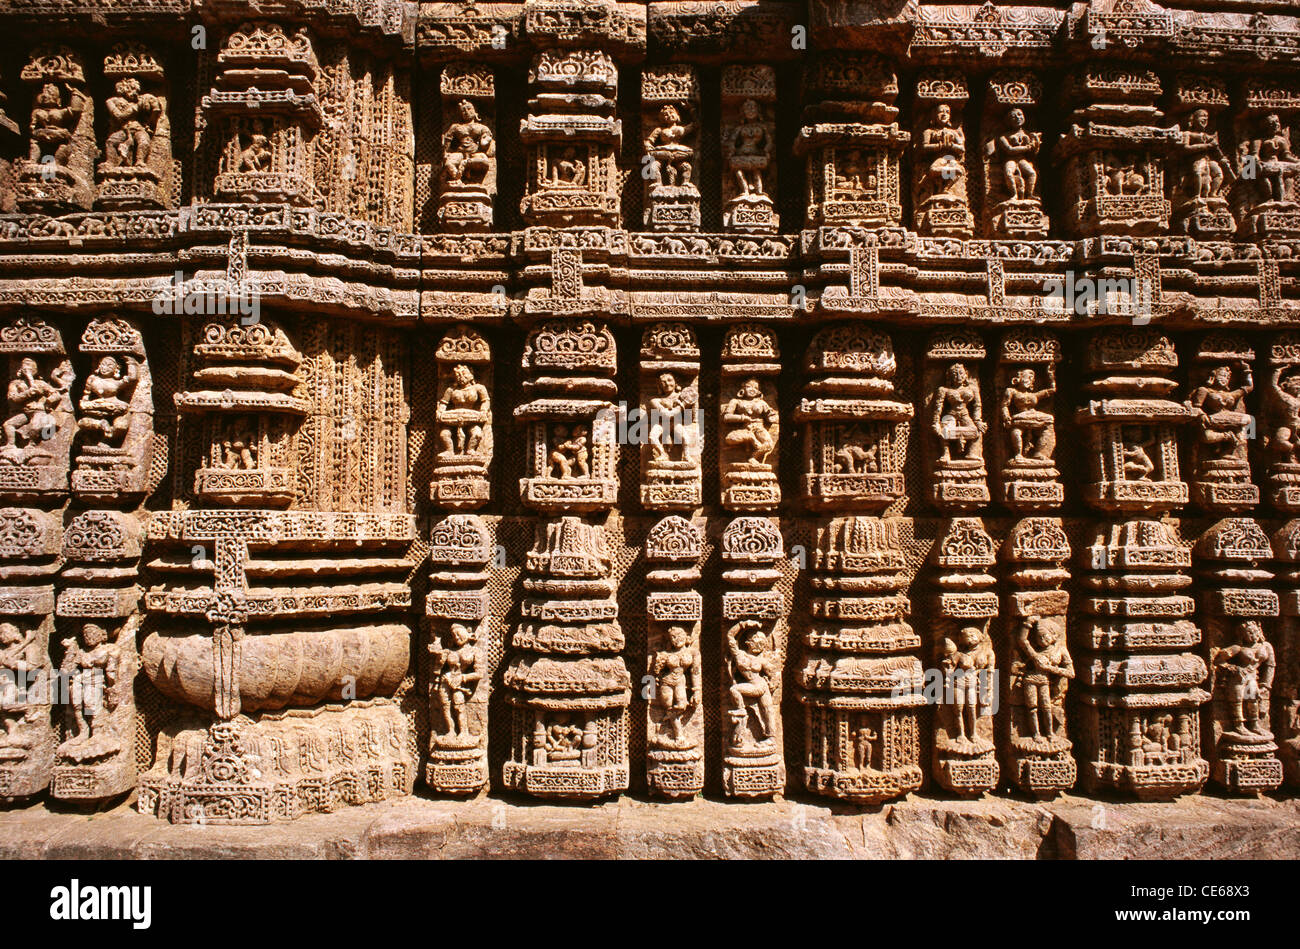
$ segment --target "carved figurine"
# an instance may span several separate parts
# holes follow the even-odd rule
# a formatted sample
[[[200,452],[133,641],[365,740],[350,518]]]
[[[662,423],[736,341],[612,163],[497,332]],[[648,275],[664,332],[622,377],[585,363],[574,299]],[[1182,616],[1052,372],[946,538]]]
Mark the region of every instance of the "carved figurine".
[[[988,427],[982,416],[981,399],[978,384],[971,379],[964,363],[953,363],[947,370],[947,383],[937,389],[930,425],[941,444],[941,463],[961,458],[975,460],[982,458],[983,436]]]
[[[730,627],[727,633],[727,642],[730,659],[729,712],[733,726],[731,741],[733,746],[742,748],[773,740],[774,733],[773,682],[780,674],[768,636],[759,623],[752,621],[743,621]]]
[[[1047,363],[1047,385],[1039,390],[1035,388],[1036,380],[1034,370],[1027,367],[1020,370],[1014,375],[1003,393],[1000,408],[1003,422],[1010,440],[1011,461],[1024,461],[1029,458],[1052,459],[1056,443],[1054,415],[1039,408],[1040,404],[1049,404],[1056,391],[1054,365]]]
[[[131,167],[147,165],[154,134],[161,109],[161,102],[156,96],[142,92],[139,80],[133,77],[119,80],[115,85],[116,95],[108,98],[105,103],[110,122],[110,133],[106,141],[105,166],[110,167]]]
[[[1015,657],[1010,667],[1011,687],[1025,709],[1024,733],[1032,742],[1049,741],[1063,732],[1065,720],[1064,699],[1069,680],[1075,677],[1073,662],[1056,626],[1036,616],[1028,616],[1020,623],[1015,640]]]
[[[429,644],[428,649],[433,659],[433,703],[441,718],[440,732],[457,736],[467,736],[469,728],[466,716],[466,705],[473,695],[482,676],[478,666],[478,651],[474,631],[465,623],[453,623],[449,626],[447,647],[435,642]]]
[[[495,169],[496,142],[490,128],[480,120],[474,104],[465,98],[458,103],[459,121],[449,126],[443,136],[444,157],[443,166],[444,186],[449,188],[468,187],[482,187]]]
[[[1272,733],[1269,724],[1269,695],[1272,687],[1276,663],[1273,647],[1266,641],[1260,622],[1245,619],[1236,625],[1237,641],[1219,650],[1215,658],[1216,671],[1221,678],[1232,716],[1231,727],[1235,733],[1253,732],[1271,737]]]
[[[662,726],[665,738],[674,742],[682,740],[682,720],[689,711],[698,707],[702,701],[702,661],[698,648],[692,644],[689,631],[681,626],[671,626],[668,631],[668,648],[656,652],[651,660],[650,672],[655,678],[655,704],[663,711]]]

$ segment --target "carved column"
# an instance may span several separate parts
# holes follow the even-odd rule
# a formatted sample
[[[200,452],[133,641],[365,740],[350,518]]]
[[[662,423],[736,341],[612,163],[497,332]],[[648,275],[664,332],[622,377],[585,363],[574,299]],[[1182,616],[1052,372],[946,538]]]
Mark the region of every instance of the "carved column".
[[[1210,77],[1184,74],[1176,77],[1170,112],[1181,133],[1176,144],[1173,189],[1173,210],[1176,230],[1209,240],[1230,238],[1236,229],[1236,222],[1226,197],[1240,174],[1227,153],[1231,148],[1230,143],[1220,137],[1221,114],[1229,105],[1228,93],[1223,81]]]
[[[1022,791],[1040,799],[1074,787],[1077,771],[1066,726],[1066,692],[1077,673],[1067,646],[1068,590],[1063,587],[1072,575],[1065,565],[1072,553],[1060,519],[1052,517],[1027,517],[1015,523],[1002,548],[1009,590],[1004,593],[1004,648],[1001,655],[1006,681],[1002,737],[1004,756],[1011,778]]]
[[[912,137],[899,127],[896,100],[899,90],[896,76],[886,60],[869,54],[825,53],[809,68],[806,77],[807,95],[820,101],[805,106],[802,128],[794,146],[796,154],[806,155],[808,188],[807,219],[808,227],[844,225],[867,227],[900,226],[902,219],[900,168],[901,153]]]
[[[1289,514],[1300,513],[1300,433],[1300,381],[1300,334],[1288,330],[1275,336],[1269,349],[1266,386],[1262,401],[1262,445],[1267,465],[1267,477],[1270,502],[1276,510]]]
[[[143,669],[162,693],[199,711],[161,729],[153,767],[140,778],[139,809],[179,823],[259,824],[409,794],[415,779],[404,716],[392,697],[408,671],[410,652],[408,560],[416,525],[407,510],[405,402],[401,336],[390,330],[323,320],[302,326],[302,350],[283,327],[265,318],[246,327],[233,321],[184,324],[176,451],[177,489],[186,506],[152,513],[146,528],[160,582],[146,592],[145,605],[153,620],[140,650]]]
[[[936,332],[930,337],[925,356],[924,382],[926,394],[924,435],[930,484],[930,497],[936,506],[949,511],[971,510],[989,502],[984,455],[985,435],[989,427],[984,417],[978,369],[986,354],[983,340],[972,330],[956,329]]]
[[[436,791],[447,794],[474,794],[486,788],[488,781],[487,744],[487,717],[490,682],[487,674],[486,621],[489,614],[489,599],[486,587],[493,548],[487,528],[477,515],[452,513],[435,524],[430,535],[430,589],[425,606],[429,624],[430,683],[430,755],[424,770],[424,781]]]
[[[0,521],[5,527],[5,542],[0,545],[0,693],[0,800],[19,800],[41,792],[53,777],[56,735],[50,715],[60,683],[55,679],[49,646],[55,633],[55,578],[59,570],[64,526],[58,509],[67,500],[69,457],[75,429],[72,401],[73,370],[57,328],[36,317],[17,317],[0,327],[0,352],[6,356],[10,418],[4,424],[3,443],[0,447],[0,502],[25,505],[0,509]]]
[[[694,331],[684,323],[661,323],[644,330],[640,353],[640,385],[642,422],[646,428],[641,450],[642,469],[641,504],[649,510],[693,510],[702,503],[702,465],[703,442],[699,403],[699,350]]]
[[[482,232],[492,230],[494,202],[497,190],[497,173],[494,75],[489,67],[450,62],[443,67],[440,78],[442,109],[442,163],[436,186],[439,193],[437,214],[440,225],[446,230]]]
[[[645,184],[644,225],[653,231],[698,231],[700,227],[700,193],[697,182],[699,171],[699,87],[695,67],[688,65],[645,67],[641,80],[642,127],[645,131],[641,171]]]
[[[1271,702],[1280,757],[1283,764],[1285,784],[1290,788],[1300,787],[1300,519],[1290,521],[1272,535],[1271,544],[1274,556],[1278,562],[1277,573],[1280,596],[1280,618],[1275,658],[1277,665],[1274,691],[1277,699]]]
[[[722,691],[723,788],[727,796],[747,798],[771,797],[784,791],[785,773],[781,704],[784,659],[782,619],[789,614],[782,595],[772,589],[781,575],[775,564],[783,557],[783,544],[777,521],[763,517],[738,517],[729,523],[722,536],[724,651]]]
[[[629,778],[627,737],[630,678],[619,652],[624,648],[603,525],[576,515],[605,515],[617,501],[614,373],[617,365],[614,337],[602,323],[554,320],[530,331],[523,358],[527,391],[534,397],[514,412],[528,427],[527,475],[520,484],[522,503],[544,516],[536,523],[535,542],[528,556],[521,624],[512,640],[508,666],[503,677],[513,707],[510,754],[502,774],[505,785],[537,796],[573,799],[598,798],[626,790]]]
[[[699,585],[702,538],[698,529],[683,517],[671,515],[658,522],[646,536],[644,552],[649,568],[645,577],[651,589],[647,593],[647,689],[647,782],[652,794],[672,799],[689,799],[702,792],[704,784],[704,741],[703,666],[700,648],[702,597],[692,586]]]
[[[998,437],[993,440],[995,463],[1000,473],[1001,502],[1018,514],[1059,508],[1065,497],[1056,462],[1057,430],[1055,411],[1057,388],[1055,368],[1062,358],[1060,343],[1053,334],[1034,328],[1007,331],[1002,337],[996,376]]]
[[[1190,490],[1192,501],[1206,511],[1220,513],[1246,511],[1258,504],[1260,491],[1251,481],[1248,444],[1256,435],[1255,419],[1247,411],[1246,398],[1255,388],[1251,365],[1256,353],[1241,337],[1213,334],[1202,339],[1197,349],[1186,402],[1192,416],[1190,427],[1192,472]]]
[[[105,102],[109,128],[98,167],[96,206],[113,210],[167,208],[173,204],[173,166],[168,89],[164,69],[151,50],[143,45],[121,43],[104,60],[104,77],[113,83],[114,93]]]
[[[535,97],[529,100],[529,113],[521,124],[520,138],[528,151],[529,163],[521,209],[526,223],[556,226],[606,224],[617,226],[620,214],[619,185],[616,162],[622,134],[621,120],[616,117],[617,69],[611,56],[596,49],[546,50],[534,57],[528,80]]]
[[[721,352],[721,385],[719,437],[719,452],[723,507],[731,511],[772,511],[781,503],[781,492],[776,473],[780,427],[776,381],[781,369],[780,355],[775,333],[766,327],[745,324],[728,328]]]
[[[810,620],[803,634],[805,653],[797,678],[806,712],[804,782],[811,791],[852,801],[875,804],[921,786],[919,709],[923,704],[919,638],[905,620],[911,608],[906,594],[905,563],[897,520],[876,516],[904,495],[903,470],[912,405],[898,399],[893,380],[897,367],[890,339],[885,333],[856,324],[830,327],[817,332],[805,359],[809,378],[794,419],[804,425],[803,504],[840,515],[817,526]]]
[[[47,46],[35,50],[18,76],[31,89],[33,105],[28,126],[28,156],[16,163],[16,201],[20,211],[54,215],[91,208],[94,197],[94,162],[98,152],[94,129],[94,104],[89,94],[80,56],[66,46]]]
[[[722,186],[724,231],[747,233],[773,233],[779,230],[780,222],[775,207],[778,167],[775,138],[775,108],[777,97],[775,71],[772,66],[752,65],[732,65],[723,67],[721,84],[723,176]]]
[[[997,563],[993,542],[978,518],[953,518],[934,549],[938,591],[933,603],[938,627],[933,631],[934,662],[932,667],[941,671],[943,694],[936,697],[934,726],[933,767],[935,779],[947,789],[961,796],[978,796],[996,786],[1000,772],[994,746],[994,704],[998,699],[996,658],[990,633],[990,620],[999,614],[995,579],[988,571]]]
[[[968,237],[973,233],[974,221],[970,207],[966,137],[963,125],[963,108],[969,96],[965,78],[960,73],[938,71],[919,80],[916,89],[917,120],[913,144],[913,197],[914,219],[917,232],[924,235]]]
[[[1089,64],[1071,76],[1065,87],[1065,101],[1072,110],[1067,130],[1055,152],[1058,161],[1063,162],[1067,210],[1064,223],[1070,234],[1083,238],[1103,234],[1141,235],[1163,233],[1169,229],[1171,210],[1164,183],[1166,156],[1181,140],[1181,131],[1168,126],[1156,103],[1162,93],[1160,79],[1153,70],[1107,64]]]
[[[1208,777],[1208,764],[1200,755],[1199,707],[1210,697],[1201,687],[1207,673],[1204,661],[1192,652],[1202,637],[1191,617],[1195,604],[1188,594],[1191,557],[1169,524],[1157,518],[1187,502],[1187,485],[1179,479],[1175,427],[1187,418],[1187,409],[1166,397],[1175,390],[1176,353],[1169,339],[1152,329],[1107,329],[1092,339],[1085,356],[1087,405],[1078,410],[1077,421],[1086,428],[1089,471],[1083,494],[1088,505],[1110,519],[1097,525],[1081,556],[1083,596],[1074,632],[1081,660],[1081,741],[1086,789],[1119,788],[1142,798],[1167,798],[1198,789]]]
[[[1279,594],[1266,587],[1274,577],[1264,566],[1272,559],[1271,543],[1259,524],[1247,516],[1221,519],[1201,536],[1194,549],[1202,582],[1198,591],[1205,628],[1206,654],[1210,671],[1211,714],[1210,757],[1213,780],[1232,792],[1252,794],[1277,788],[1282,783],[1283,771],[1277,752],[1270,715],[1270,699],[1277,666],[1274,648],[1265,635],[1279,614]]]
[[[1035,118],[1043,97],[1042,82],[1031,72],[1007,71],[994,74],[989,80],[982,129],[980,157],[983,164],[984,212],[985,233],[1001,238],[1042,239],[1048,237],[1049,221],[1043,209],[1039,180],[1040,170],[1045,168],[1042,136]]]

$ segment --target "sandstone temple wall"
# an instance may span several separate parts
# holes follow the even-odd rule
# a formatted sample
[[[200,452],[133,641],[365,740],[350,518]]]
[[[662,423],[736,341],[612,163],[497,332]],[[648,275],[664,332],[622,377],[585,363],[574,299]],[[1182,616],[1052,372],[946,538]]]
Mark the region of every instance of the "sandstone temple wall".
[[[886,0],[404,2],[400,0],[0,0],[0,350],[7,372],[0,473],[0,799],[105,802],[136,791],[140,810],[171,822],[260,824],[415,793],[464,797],[505,791],[568,802],[644,793],[665,806],[703,794],[753,802],[799,791],[873,805],[928,787],[956,796],[1112,792],[1169,802],[1212,784],[1229,795],[1292,794],[1300,779],[1300,139],[1300,13],[1279,0],[1101,0],[982,5]]]

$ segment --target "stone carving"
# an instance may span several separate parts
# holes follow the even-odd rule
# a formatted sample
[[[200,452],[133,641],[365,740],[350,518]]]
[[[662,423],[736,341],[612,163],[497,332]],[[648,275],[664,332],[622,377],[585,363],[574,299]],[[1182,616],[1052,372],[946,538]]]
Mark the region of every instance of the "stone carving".
[[[701,594],[684,586],[699,583],[702,538],[695,525],[680,516],[670,515],[653,526],[645,538],[645,557],[649,567],[645,578],[652,589],[647,593],[646,612],[648,623],[647,682],[650,693],[647,700],[647,781],[653,794],[672,799],[691,798],[704,788],[704,722],[703,661],[700,649],[700,628],[703,607]]]
[[[1234,192],[1234,201],[1244,235],[1253,238],[1293,237],[1300,234],[1300,159],[1293,146],[1293,128],[1300,111],[1300,99],[1292,89],[1249,84],[1236,123],[1240,180]]]
[[[929,450],[927,459],[931,477],[931,498],[936,505],[951,510],[966,510],[989,501],[984,458],[984,437],[989,428],[984,416],[977,366],[985,357],[984,344],[978,335],[970,331],[938,332],[931,337],[926,354],[925,384],[927,393],[925,434]]]
[[[1223,82],[1190,76],[1182,76],[1177,79],[1174,98],[1175,116],[1181,135],[1176,151],[1178,157],[1174,212],[1176,224],[1181,231],[1211,239],[1230,236],[1237,227],[1226,196],[1238,178],[1238,171],[1225,152],[1219,131],[1219,115],[1230,103]]]
[[[642,407],[646,428],[645,444],[642,449],[642,505],[651,510],[694,509],[702,502],[701,463],[703,443],[699,404],[699,350],[694,331],[684,324],[657,324],[644,332],[640,355]]]
[[[253,202],[279,202],[311,207],[321,198],[315,180],[313,140],[326,119],[314,87],[320,68],[312,38],[305,26],[295,29],[268,22],[249,22],[230,31],[216,57],[216,74],[212,89],[200,102],[207,122],[213,124],[222,146],[212,192],[218,200]]]
[[[152,377],[144,349],[143,338],[137,326],[125,320],[107,317],[90,321],[82,337],[79,351],[90,356],[95,367],[84,383],[78,407],[77,424],[81,439],[71,486],[78,497],[111,500],[143,494],[147,488],[153,433]]]
[[[1168,231],[1172,211],[1164,185],[1166,151],[1182,145],[1183,130],[1166,126],[1163,113],[1154,106],[1163,91],[1160,79],[1154,71],[1137,67],[1093,63],[1070,77],[1065,90],[1066,103],[1073,108],[1068,129],[1055,152],[1064,165],[1067,200],[1066,226],[1073,235],[1104,234],[1153,234]]]
[[[488,472],[493,452],[493,427],[491,403],[492,355],[487,343],[479,333],[466,326],[457,326],[446,333],[436,351],[438,399],[435,417],[436,433],[432,499],[441,506],[451,509],[474,509],[490,500]]]
[[[1095,337],[1085,356],[1085,370],[1097,378],[1088,385],[1089,401],[1078,410],[1076,421],[1085,428],[1091,475],[1083,493],[1086,501],[1096,509],[1110,514],[1143,513],[1172,509],[1188,502],[1188,487],[1179,477],[1176,429],[1191,417],[1191,409],[1166,398],[1177,386],[1170,377],[1179,362],[1171,340],[1151,328],[1107,330]]]
[[[810,379],[793,420],[805,424],[803,489],[805,503],[816,509],[839,509],[848,503],[866,510],[880,510],[904,494],[903,468],[908,425],[913,413],[912,405],[897,400],[893,382],[897,366],[890,338],[884,332],[845,324],[821,330],[810,344],[805,365]]]
[[[60,497],[68,490],[69,456],[76,427],[71,390],[76,377],[58,329],[37,318],[19,317],[0,327],[0,351],[8,356],[7,408],[0,451],[0,498],[23,500]]]
[[[1042,331],[1025,329],[1005,333],[1000,344],[997,377],[999,434],[995,442],[995,456],[1001,475],[1001,501],[1017,512],[1031,512],[1059,507],[1065,497],[1056,462],[1057,430],[1055,403],[1057,391],[1056,366],[1062,359],[1060,343],[1056,336]]]
[[[1300,512],[1300,335],[1289,332],[1277,335],[1270,348],[1268,363],[1268,378],[1262,401],[1262,444],[1268,464],[1268,478],[1271,505],[1283,512]]]
[[[56,736],[52,722],[53,688],[57,686],[50,660],[49,643],[54,627],[54,576],[58,572],[62,527],[59,516],[36,509],[9,507],[0,509],[0,718],[0,798],[9,801],[25,799],[46,789],[52,777]]]
[[[913,205],[917,232],[925,235],[972,236],[974,223],[969,202],[967,152],[962,110],[969,94],[964,77],[957,74],[940,73],[918,81],[916,99],[921,111],[914,136]]]
[[[884,59],[861,55],[833,53],[820,56],[807,70],[808,95],[818,100],[805,106],[803,126],[795,143],[795,152],[806,156],[811,196],[806,210],[809,226],[842,224],[866,227],[897,226],[903,221],[899,163],[904,149],[911,140],[910,133],[899,128],[896,101],[899,92],[896,74]]]
[[[777,192],[776,129],[772,112],[777,99],[775,70],[769,66],[726,66],[723,70],[721,93],[724,113],[722,123],[723,173],[723,228],[728,231],[758,233],[776,232],[780,224],[774,203]]]
[[[617,68],[608,53],[587,49],[544,51],[535,57],[528,78],[535,96],[530,102],[528,115],[521,124],[520,139],[528,149],[530,170],[526,177],[526,191],[520,209],[529,224],[578,225],[615,224],[621,211],[615,158],[621,145],[622,124],[615,114]]]
[[[1050,224],[1043,210],[1039,179],[1044,157],[1042,135],[1029,126],[1027,111],[1031,113],[1041,104],[1043,95],[1042,84],[1033,74],[1003,71],[990,78],[983,127],[982,149],[985,216],[990,233],[1007,238],[1046,238]]]
[[[722,549],[724,588],[722,610],[724,629],[722,728],[724,790],[728,796],[747,798],[769,797],[782,793],[785,783],[781,710],[783,650],[778,636],[786,608],[780,593],[770,589],[781,575],[774,565],[783,555],[783,543],[776,521],[763,517],[741,517],[733,519],[723,532]]]
[[[776,473],[780,424],[775,381],[780,372],[780,356],[775,333],[766,327],[749,324],[728,328],[721,354],[721,378],[719,444],[723,507],[733,511],[762,511],[775,509],[780,504],[781,492]]]
[[[1259,502],[1259,490],[1252,482],[1247,446],[1256,433],[1256,420],[1247,411],[1246,398],[1254,389],[1252,366],[1254,350],[1239,338],[1214,335],[1204,339],[1198,349],[1186,406],[1193,412],[1191,497],[1194,503],[1210,511],[1228,512],[1247,510]]]
[[[1283,767],[1285,784],[1290,788],[1300,787],[1300,596],[1296,593],[1300,585],[1300,568],[1295,567],[1300,558],[1300,521],[1290,520],[1272,535],[1271,544],[1276,562],[1280,593],[1279,600],[1280,621],[1278,625],[1279,634],[1273,657],[1276,669],[1268,710],[1272,713],[1276,738]],[[1241,643],[1242,638],[1255,638],[1253,628],[1237,639],[1243,650],[1262,651],[1252,648],[1260,644]],[[1266,728],[1268,720],[1257,703],[1255,711]],[[1250,665],[1255,661],[1248,657],[1245,664]],[[1246,709],[1243,703],[1242,713],[1245,718]],[[1258,669],[1255,674],[1258,685]]]
[[[805,655],[798,673],[799,699],[806,709],[806,755],[803,780],[810,791],[857,802],[876,804],[918,788],[923,780],[920,756],[920,708],[924,705],[922,665],[917,655],[921,641],[906,620],[911,608],[907,592],[906,565],[897,520],[866,516],[847,516],[833,519],[818,526],[809,625],[803,634]]]
[[[1269,699],[1276,669],[1275,650],[1265,637],[1264,623],[1272,624],[1280,609],[1278,594],[1265,586],[1273,576],[1264,566],[1273,558],[1269,538],[1255,521],[1245,516],[1220,520],[1199,538],[1194,553],[1204,582],[1199,591],[1210,677],[1212,735],[1210,747],[1211,777],[1231,792],[1254,793],[1276,789],[1282,782],[1283,772],[1272,730]]]
[[[645,181],[645,201],[644,224],[652,230],[667,231],[698,230],[700,223],[700,193],[697,181],[699,165],[699,95],[698,80],[694,68],[689,66],[648,67],[642,74],[642,125],[646,132],[643,143],[642,176]]]
[[[447,64],[443,69],[440,80],[443,110],[442,159],[439,184],[438,220],[445,229],[463,231],[491,231],[497,183],[496,139],[492,111],[495,105],[494,77],[490,70],[461,64]]]
[[[1059,518],[1029,517],[1014,524],[1001,552],[1007,565],[1006,577],[1011,587],[1003,597],[1007,631],[1005,656],[1008,714],[1004,715],[1006,759],[1012,780],[1024,792],[1043,799],[1074,787],[1077,771],[1066,726],[1066,692],[1077,673],[1067,645],[1068,592],[1064,587],[1071,573],[1064,567],[1072,551]]]
[[[104,76],[113,82],[114,93],[104,101],[109,123],[109,131],[102,150],[103,158],[97,169],[97,206],[110,209],[163,208],[172,206],[173,168],[170,118],[163,66],[148,48],[120,43],[104,60]]]
[[[939,589],[934,601],[938,622],[934,634],[934,667],[942,672],[942,693],[935,711],[933,766],[935,779],[950,791],[963,796],[977,796],[996,786],[1000,772],[995,753],[993,713],[998,690],[995,655],[988,622],[999,613],[994,577],[987,572],[996,562],[995,546],[978,518],[953,518],[935,548],[935,563],[941,572],[936,581]]]
[[[78,54],[66,47],[47,47],[35,50],[19,75],[32,91],[32,107],[28,126],[29,148],[27,159],[16,164],[17,205],[21,211],[47,214],[90,209],[94,198],[94,161],[98,151],[94,130],[94,103],[88,92],[82,63]]]
[[[487,526],[475,515],[453,514],[436,523],[430,535],[431,589],[425,605],[431,634],[426,648],[431,658],[429,687],[431,731],[429,757],[424,772],[425,782],[436,791],[449,794],[472,794],[485,789],[488,779],[486,723],[489,685],[484,637],[489,608],[487,567],[493,556]]]

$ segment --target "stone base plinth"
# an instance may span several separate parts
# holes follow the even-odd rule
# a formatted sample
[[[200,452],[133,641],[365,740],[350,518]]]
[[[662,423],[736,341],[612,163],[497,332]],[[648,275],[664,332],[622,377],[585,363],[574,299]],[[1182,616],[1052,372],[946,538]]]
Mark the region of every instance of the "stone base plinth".
[[[499,795],[458,802],[411,797],[344,809],[331,814],[307,815],[291,823],[255,827],[172,825],[137,812],[128,799],[110,811],[89,815],[69,807],[55,811],[42,804],[0,811],[0,860],[31,858],[91,859],[518,858],[661,858],[928,859],[989,858],[1300,859],[1300,799],[1228,799],[1207,795],[1186,797],[1173,804],[1104,801],[1065,795],[1045,804],[999,797],[965,802],[914,793],[905,800],[870,809],[804,799],[751,803],[704,800],[668,804],[627,797],[591,806],[552,806]]]

